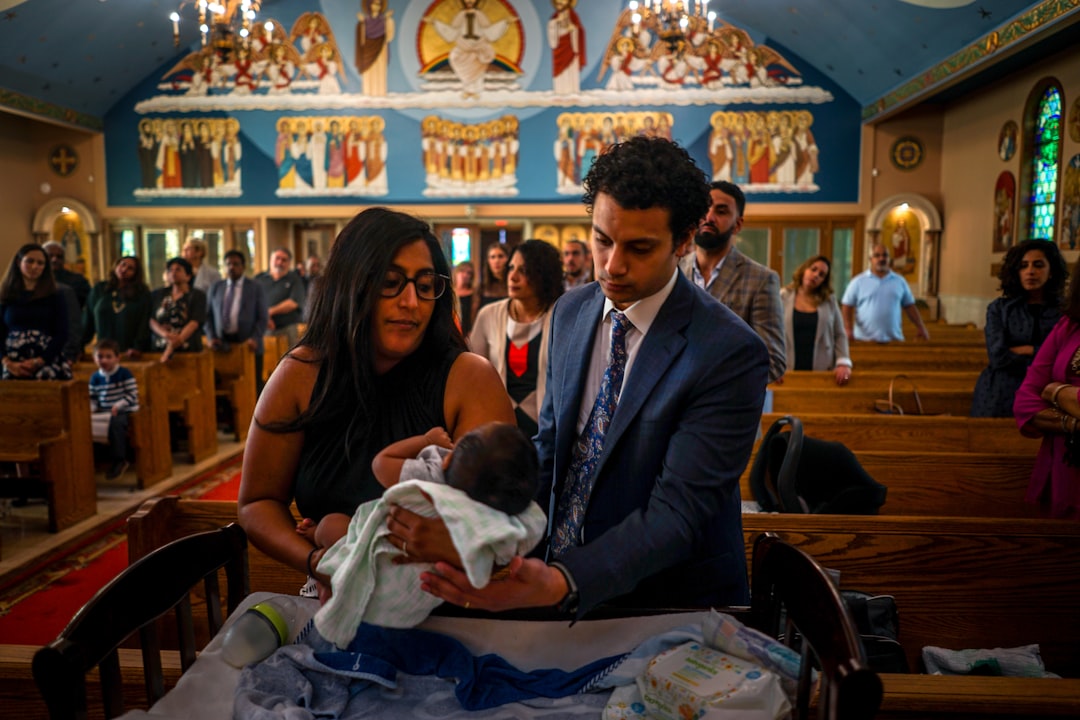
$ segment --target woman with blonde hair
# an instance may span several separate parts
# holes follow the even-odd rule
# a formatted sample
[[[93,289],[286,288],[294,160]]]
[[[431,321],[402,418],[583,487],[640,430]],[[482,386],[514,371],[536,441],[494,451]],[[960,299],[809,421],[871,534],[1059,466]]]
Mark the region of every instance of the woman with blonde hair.
[[[851,377],[852,363],[841,312],[831,285],[831,262],[827,257],[818,255],[804,262],[794,271],[792,282],[780,291],[784,312],[785,336],[787,352],[787,368],[797,370],[833,370],[837,385],[845,385]]]

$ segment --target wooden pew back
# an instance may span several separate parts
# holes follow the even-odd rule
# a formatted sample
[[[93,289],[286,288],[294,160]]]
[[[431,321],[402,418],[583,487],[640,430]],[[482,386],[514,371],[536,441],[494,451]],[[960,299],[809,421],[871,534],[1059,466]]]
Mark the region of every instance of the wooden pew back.
[[[255,355],[246,342],[232,343],[227,351],[214,351],[214,366],[216,385],[216,395],[227,400],[232,410],[232,420],[237,441],[242,442],[246,439],[256,400]]]
[[[920,667],[921,648],[930,644],[953,649],[1010,647],[1038,642],[1049,669],[1065,676],[1080,677],[1080,613],[1076,613],[1076,597],[1080,596],[1080,524],[1062,520],[1028,519],[993,520],[968,518],[749,514],[742,517],[748,559],[755,536],[770,531],[808,552],[824,566],[840,571],[840,587],[895,596],[900,613],[900,636],[912,667]],[[171,497],[149,501],[127,522],[131,561],[166,541],[194,531],[221,526],[236,519],[236,503],[187,500]],[[294,593],[303,581],[302,574],[282,566],[249,546],[250,589]]]
[[[41,481],[48,505],[48,523],[50,532],[58,532],[96,513],[96,486],[93,467],[93,456],[88,389],[84,383],[77,380],[59,381],[0,381],[0,462],[40,462]]]
[[[191,353],[174,353],[166,363],[160,363],[160,354],[148,354],[144,356],[148,361],[157,362],[162,366],[164,372],[168,410],[181,413],[188,431],[188,450],[192,464],[197,463],[217,452],[216,398],[214,380],[214,360],[212,351],[203,350]]]
[[[1045,514],[1039,506],[1023,502],[1034,463],[1034,456],[979,453],[943,453],[892,451],[860,451],[855,453],[857,459],[870,476],[888,488],[885,504],[879,509],[882,515],[983,517],[990,518],[1041,517]],[[749,481],[753,459],[739,481],[743,500],[755,500]]]
[[[782,385],[771,385],[771,389],[829,389],[841,391],[854,390],[875,390],[881,393],[881,397],[886,397],[890,382],[900,374],[906,375],[907,380],[897,378],[896,391],[907,394],[913,382],[919,390],[973,390],[979,374],[979,372],[914,371],[901,373],[888,371],[864,371],[855,370],[845,386],[839,387],[836,383],[833,371],[790,371],[784,374]]]
[[[879,414],[852,415],[836,414],[797,413],[806,435],[822,439],[839,441],[856,452],[863,450],[882,451],[909,451],[916,448],[924,452],[965,452],[1036,455],[1041,439],[1024,437],[1019,433],[1015,421],[1007,418],[991,418],[894,416]],[[767,430],[776,420],[788,413],[767,413],[762,416],[762,429]]]
[[[888,407],[888,385],[883,389],[835,388],[790,388],[785,385],[773,386],[772,401],[773,412],[798,415],[804,413],[875,414],[880,400],[882,407]],[[932,415],[944,415],[965,416],[970,413],[973,391],[969,388],[964,390],[950,389],[919,389],[918,394],[923,412]],[[900,407],[904,414],[916,414],[919,407],[909,385],[897,383],[892,398],[894,404]]]
[[[994,520],[973,518],[755,514],[742,517],[748,553],[758,532],[773,532],[812,555],[823,566],[840,571],[840,587],[895,596],[900,615],[900,638],[913,668],[920,667],[921,648],[932,645],[952,649],[1013,647],[1037,643],[1048,669],[1068,677],[1080,677],[1080,614],[1076,610],[1076,599],[1080,593],[1080,524],[1073,521],[1037,519]]]
[[[851,355],[856,373],[864,370],[900,372],[913,371],[979,372],[989,364],[985,346],[935,346],[924,343],[892,343],[884,344],[857,342],[851,346]]]

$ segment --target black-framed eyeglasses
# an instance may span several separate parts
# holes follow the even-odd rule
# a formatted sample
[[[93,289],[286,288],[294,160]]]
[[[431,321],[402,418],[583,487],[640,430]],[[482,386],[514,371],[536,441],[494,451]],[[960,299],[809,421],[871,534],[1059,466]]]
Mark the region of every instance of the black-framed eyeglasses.
[[[409,283],[414,284],[418,297],[425,300],[434,301],[443,295],[448,285],[450,278],[432,271],[423,271],[411,278],[396,270],[387,270],[381,290],[381,297],[392,298],[401,294]]]

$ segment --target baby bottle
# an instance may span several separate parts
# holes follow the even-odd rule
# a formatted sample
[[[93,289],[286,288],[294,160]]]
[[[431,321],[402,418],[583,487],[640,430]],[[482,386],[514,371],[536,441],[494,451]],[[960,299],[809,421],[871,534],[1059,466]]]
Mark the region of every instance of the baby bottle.
[[[222,654],[225,661],[234,667],[241,668],[249,664],[262,661],[282,645],[288,643],[294,635],[298,613],[295,601],[286,594],[272,597],[254,605],[242,614],[228,629],[223,639]]]

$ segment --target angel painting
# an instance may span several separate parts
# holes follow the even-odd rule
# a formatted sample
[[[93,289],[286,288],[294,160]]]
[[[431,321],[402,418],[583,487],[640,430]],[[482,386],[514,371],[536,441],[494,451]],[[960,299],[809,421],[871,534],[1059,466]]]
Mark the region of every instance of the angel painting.
[[[247,95],[253,93],[257,87],[259,78],[266,64],[259,54],[253,52],[249,47],[241,45],[235,52],[235,57],[228,63],[223,64],[220,68],[222,77],[231,81],[232,92],[239,95]]]
[[[186,86],[186,95],[205,96],[217,82],[220,76],[216,55],[211,47],[204,47],[199,50],[188,54],[163,75],[164,79],[172,78],[173,87],[179,89]]]
[[[295,78],[298,68],[302,66],[303,61],[293,45],[276,43],[268,47],[268,59],[263,70],[263,75],[268,82],[268,94],[283,94],[291,92],[293,79]]]
[[[356,67],[361,76],[363,95],[382,97],[387,94],[387,73],[390,42],[394,39],[395,23],[392,10],[387,10],[385,0],[362,0],[363,12],[358,14],[358,20],[356,28],[356,40],[355,61]]]
[[[329,42],[323,42],[311,48],[303,58],[303,69],[308,76],[316,80],[319,94],[337,94],[341,92],[341,88],[338,77],[342,72],[334,47]]]
[[[294,45],[299,44],[300,51],[306,55],[319,45],[333,39],[331,31],[325,18],[319,12],[304,12],[296,21],[290,34],[290,40]]]
[[[610,75],[605,86],[608,90],[625,91],[634,90],[633,77],[648,66],[650,62],[634,38],[626,36],[618,36],[609,47],[600,71],[600,80],[605,72],[610,71]]]

